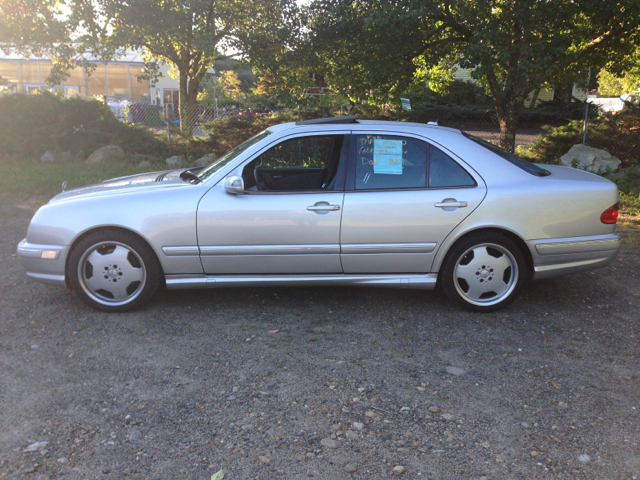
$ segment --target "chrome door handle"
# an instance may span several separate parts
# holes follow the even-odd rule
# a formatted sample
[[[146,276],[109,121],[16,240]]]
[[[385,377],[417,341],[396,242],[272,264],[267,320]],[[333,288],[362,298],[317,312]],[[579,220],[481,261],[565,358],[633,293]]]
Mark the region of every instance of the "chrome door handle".
[[[326,204],[324,205],[317,205],[309,206],[308,205],[307,210],[312,211],[335,211],[340,210],[340,206],[338,205],[330,205]]]
[[[456,201],[454,202],[447,202],[435,203],[434,206],[440,208],[458,208],[467,207],[467,202],[461,201]]]

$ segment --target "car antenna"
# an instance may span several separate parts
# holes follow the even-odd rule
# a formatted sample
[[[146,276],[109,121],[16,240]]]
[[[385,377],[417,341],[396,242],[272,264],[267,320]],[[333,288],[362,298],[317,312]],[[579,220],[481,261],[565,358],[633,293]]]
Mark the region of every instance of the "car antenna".
[[[67,182],[66,180],[62,182],[62,192],[65,192],[65,190],[67,186]]]

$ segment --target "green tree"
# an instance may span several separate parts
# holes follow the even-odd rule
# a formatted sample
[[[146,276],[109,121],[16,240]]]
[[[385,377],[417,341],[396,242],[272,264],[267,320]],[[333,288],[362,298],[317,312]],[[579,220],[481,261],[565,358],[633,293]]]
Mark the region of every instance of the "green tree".
[[[238,99],[242,93],[241,86],[241,82],[236,72],[232,70],[227,70],[220,72],[219,80],[218,80],[222,95],[223,95],[232,99]]]
[[[640,42],[640,2],[633,0],[402,0],[381,2],[371,0],[315,0],[311,6],[309,23],[312,53],[319,63],[330,86],[352,97],[376,101],[398,96],[416,78],[422,81],[439,69],[445,72],[457,66],[471,69],[471,77],[485,87],[493,100],[501,130],[500,145],[513,151],[518,118],[528,94],[540,87],[551,84],[562,86],[572,82],[577,72],[600,67],[631,52]]]
[[[200,85],[208,70],[218,60],[233,57],[262,59],[281,47],[295,27],[297,6],[294,0],[133,0],[123,1],[101,0],[2,0],[1,4],[11,5],[12,18],[0,22],[0,41],[7,37],[15,49],[25,52],[45,49],[58,59],[61,65],[71,66],[74,59],[83,58],[82,53],[91,52],[96,61],[106,61],[116,57],[123,48],[142,49],[151,68],[148,75],[156,76],[158,64],[168,64],[179,80],[180,116],[182,132],[190,136],[194,122],[195,106]]]
[[[627,74],[621,77],[617,76],[609,71],[602,69],[598,75],[598,94],[604,97],[617,97],[623,94],[632,92],[640,89],[640,79],[631,74]]]

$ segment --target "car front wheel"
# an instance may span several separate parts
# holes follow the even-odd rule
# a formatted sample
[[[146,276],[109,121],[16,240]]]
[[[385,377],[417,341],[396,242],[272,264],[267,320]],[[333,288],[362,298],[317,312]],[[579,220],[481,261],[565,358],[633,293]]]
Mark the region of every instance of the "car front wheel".
[[[121,312],[131,310],[143,304],[151,298],[159,286],[162,271],[155,254],[148,244],[130,232],[114,229],[95,231],[81,239],[70,254],[68,267],[69,283],[75,294],[88,305],[96,309],[108,312]]]
[[[513,301],[527,279],[526,263],[523,254],[515,243],[508,238],[498,233],[480,232],[464,238],[452,247],[443,263],[441,274],[442,285],[445,292],[451,299],[466,309],[478,312],[490,312],[502,308]]]

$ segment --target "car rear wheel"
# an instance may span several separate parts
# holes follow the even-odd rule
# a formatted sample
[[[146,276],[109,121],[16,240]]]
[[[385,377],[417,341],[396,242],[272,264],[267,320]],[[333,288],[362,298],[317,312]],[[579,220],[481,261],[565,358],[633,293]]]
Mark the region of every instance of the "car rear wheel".
[[[74,247],[69,257],[68,272],[70,286],[74,292],[84,303],[96,309],[108,312],[122,312],[131,310],[148,301],[160,285],[162,271],[155,254],[148,244],[132,233],[114,229],[96,231],[86,236]]]
[[[526,264],[523,254],[515,243],[501,234],[488,232],[480,232],[464,238],[452,247],[444,261],[441,272],[441,280],[444,291],[452,300],[468,310],[479,312],[489,312],[499,310],[514,300],[527,278]]]

